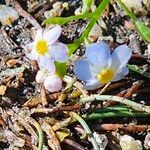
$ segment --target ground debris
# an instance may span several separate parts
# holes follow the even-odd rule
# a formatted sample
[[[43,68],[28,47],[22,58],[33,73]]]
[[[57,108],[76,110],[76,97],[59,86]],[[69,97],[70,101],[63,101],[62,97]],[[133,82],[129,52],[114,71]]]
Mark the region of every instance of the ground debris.
[[[84,83],[77,79],[73,72],[73,62],[77,59],[84,59],[86,46],[89,42],[99,42],[104,41],[110,46],[111,50],[123,44],[129,45],[132,50],[132,56],[129,62],[145,72],[149,72],[150,44],[146,43],[140,36],[137,31],[133,21],[114,0],[111,0],[109,5],[95,25],[93,29],[84,41],[69,59],[67,63],[67,72],[62,80],[63,89],[55,93],[51,93],[46,90],[43,85],[36,82],[36,77],[39,67],[37,62],[28,58],[25,49],[26,45],[33,42],[32,38],[37,29],[41,28],[45,28],[44,20],[55,16],[66,17],[73,16],[76,10],[81,14],[82,8],[85,4],[86,0],[70,0],[66,1],[62,0],[59,1],[55,0],[5,0],[5,7],[13,9],[17,14],[15,18],[10,18],[11,24],[5,23],[1,20],[4,16],[0,16],[0,46],[0,149],[29,150],[40,150],[38,146],[42,143],[43,150],[53,149],[54,150],[92,150],[92,145],[89,139],[90,136],[78,121],[72,118],[71,113],[76,113],[85,121],[93,133],[98,144],[102,149],[111,150],[116,150],[125,149],[129,145],[137,148],[137,140],[141,141],[145,149],[150,149],[150,144],[149,127],[150,122],[148,113],[142,117],[132,114],[135,110],[113,101],[109,97],[108,101],[101,102],[93,101],[82,105],[79,100],[95,94],[100,96],[109,95],[122,97],[122,101],[126,98],[131,100],[140,104],[140,110],[149,104],[149,79],[139,74],[132,71],[121,80],[104,85],[96,90],[85,90]],[[59,41],[69,45],[77,40],[86,29],[90,22],[90,15],[88,19],[76,19],[62,25],[62,32]],[[135,0],[140,3],[122,0],[132,10],[138,15],[135,16],[149,26],[150,20],[148,17],[149,9],[149,4],[148,0]],[[108,116],[97,118],[90,118],[89,115],[96,111],[102,114],[123,114],[123,117]],[[88,13],[94,12],[100,2],[95,0]],[[125,135],[131,136],[128,141],[120,139]],[[131,112],[131,116],[126,115]],[[7,16],[13,16],[13,13]],[[138,111],[140,115],[143,113]],[[77,9],[80,8],[80,13]]]

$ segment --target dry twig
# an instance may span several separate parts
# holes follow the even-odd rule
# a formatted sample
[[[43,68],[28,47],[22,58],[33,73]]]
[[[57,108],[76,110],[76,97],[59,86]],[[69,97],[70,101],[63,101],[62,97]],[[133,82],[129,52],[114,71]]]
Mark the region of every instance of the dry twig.
[[[75,149],[76,150],[85,150],[85,148],[81,146],[81,145],[70,139],[64,139],[64,141],[63,142],[69,145]]]
[[[57,150],[61,150],[61,147],[59,142],[58,139],[57,139],[55,134],[52,128],[48,123],[44,121],[42,124],[42,128],[44,132],[45,131],[47,135],[48,139],[48,143],[51,148]]]
[[[45,106],[48,104],[47,98],[46,95],[45,89],[43,85],[41,85],[41,97],[42,105]]]
[[[101,130],[103,130],[112,131],[121,130],[129,132],[142,132],[142,131],[146,132],[150,127],[149,125],[132,125],[118,124],[103,124],[98,127],[95,128],[99,129],[98,128]]]
[[[141,86],[142,86],[143,82],[144,81],[136,81],[138,82],[134,82],[131,87],[126,90],[122,91],[118,94],[116,96],[122,97],[125,98],[131,98],[133,94],[137,93]],[[116,104],[116,102],[108,101],[107,101],[104,106],[105,107],[112,106]]]
[[[78,104],[71,106],[63,106],[59,107],[47,108],[34,108],[31,110],[31,114],[36,113],[47,113],[45,114],[49,113],[63,111],[71,111],[78,110],[80,107],[80,105],[76,105]]]

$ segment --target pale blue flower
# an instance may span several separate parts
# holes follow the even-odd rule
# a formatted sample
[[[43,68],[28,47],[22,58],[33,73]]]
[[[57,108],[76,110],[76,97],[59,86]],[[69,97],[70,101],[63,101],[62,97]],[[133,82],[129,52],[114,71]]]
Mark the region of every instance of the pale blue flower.
[[[118,47],[114,50],[112,54],[111,55],[110,50],[107,44],[103,42],[99,43],[94,43],[87,46],[85,54],[86,58],[87,59],[79,59],[74,62],[74,72],[78,79],[85,81],[85,89],[89,90],[93,90],[98,88],[107,83],[115,81],[122,79],[125,75],[127,75],[129,71],[127,67],[126,66],[132,54],[131,50],[129,49],[127,45],[122,45]]]

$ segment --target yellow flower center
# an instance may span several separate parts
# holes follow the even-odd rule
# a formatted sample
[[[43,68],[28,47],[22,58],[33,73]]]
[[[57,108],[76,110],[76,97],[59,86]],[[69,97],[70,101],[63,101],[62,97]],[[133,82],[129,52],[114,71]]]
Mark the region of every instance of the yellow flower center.
[[[44,40],[39,40],[37,43],[36,48],[37,52],[42,55],[46,55],[44,54],[47,53],[48,49],[48,46],[46,41]]]
[[[113,69],[109,69],[103,68],[99,74],[98,73],[97,77],[100,82],[100,83],[105,84],[112,80],[113,78],[115,73]]]
[[[14,18],[13,17],[9,17],[5,19],[4,22],[5,25],[9,25],[13,22]]]

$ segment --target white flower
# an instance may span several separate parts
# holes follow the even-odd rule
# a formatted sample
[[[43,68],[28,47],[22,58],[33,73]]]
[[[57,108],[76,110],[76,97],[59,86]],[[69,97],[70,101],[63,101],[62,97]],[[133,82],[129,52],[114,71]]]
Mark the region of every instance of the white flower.
[[[65,62],[68,60],[68,49],[66,45],[57,41],[60,35],[61,35],[61,30],[62,32],[61,26],[57,25],[55,27],[49,30],[49,29],[43,31],[42,29],[38,29],[35,34],[35,37],[34,42],[31,43],[27,45],[27,57],[31,59],[36,60],[40,69],[37,73],[36,78],[36,82],[39,83],[43,83],[45,88],[46,89],[51,92],[55,92],[60,90],[62,87],[62,79],[56,74],[56,70],[54,62],[64,63]]]
[[[43,83],[46,90],[48,90],[50,92],[54,92],[59,91],[62,87],[62,80],[56,73],[56,69],[52,59],[51,59],[47,57],[44,57],[40,59],[40,63],[39,65],[40,69],[37,73],[36,78],[36,82],[39,83]]]
[[[35,34],[35,38],[33,42],[29,44],[28,43],[27,49],[31,50],[29,51],[31,52],[27,54],[27,58],[28,57],[31,59],[38,61],[40,64],[40,59],[43,57],[47,57],[52,58],[56,61],[61,62],[66,62],[68,59],[68,54],[67,56],[68,50],[68,49],[66,45],[57,41],[60,36],[62,31],[61,26],[57,25],[55,27],[49,30],[50,29],[47,29],[43,31],[42,29],[38,29]]]

